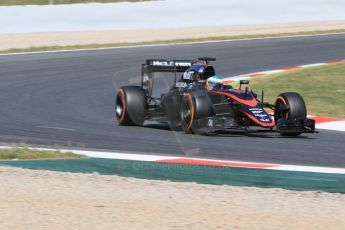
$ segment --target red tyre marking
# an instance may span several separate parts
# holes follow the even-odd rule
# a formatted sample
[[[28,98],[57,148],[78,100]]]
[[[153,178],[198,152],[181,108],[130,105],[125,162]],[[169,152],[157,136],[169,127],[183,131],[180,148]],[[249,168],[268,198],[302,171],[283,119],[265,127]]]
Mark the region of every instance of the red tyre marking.
[[[193,122],[195,113],[194,108],[193,99],[192,101],[192,97],[189,93],[187,96],[187,99],[190,106],[191,112],[191,118],[189,123],[187,127],[187,130],[190,131],[192,127]]]
[[[284,98],[280,96],[278,96],[275,102],[275,105],[279,99],[280,100],[281,100],[285,106],[287,104]],[[286,113],[285,118],[288,119],[288,113]]]

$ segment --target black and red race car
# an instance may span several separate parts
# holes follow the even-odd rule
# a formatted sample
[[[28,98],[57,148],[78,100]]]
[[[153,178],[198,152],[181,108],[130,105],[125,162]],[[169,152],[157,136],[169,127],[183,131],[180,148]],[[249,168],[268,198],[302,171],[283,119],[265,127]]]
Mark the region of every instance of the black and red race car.
[[[152,120],[166,123],[173,129],[181,128],[187,133],[207,134],[234,130],[253,131],[274,131],[286,136],[297,136],[303,133],[315,133],[315,121],[307,118],[307,112],[305,103],[301,95],[295,92],[280,93],[273,105],[264,101],[262,92],[261,101],[256,94],[248,88],[249,81],[241,80],[238,89],[234,89],[231,85],[225,85],[215,74],[214,68],[210,63],[215,58],[200,58],[196,61],[184,60],[147,60],[142,66],[142,86],[123,86],[118,90],[115,100],[115,111],[119,125],[143,125],[146,120]],[[163,83],[170,86],[163,92],[159,92]],[[272,109],[273,114],[269,114],[265,109]],[[156,83],[161,86],[155,87]],[[166,73],[170,73],[168,78]]]

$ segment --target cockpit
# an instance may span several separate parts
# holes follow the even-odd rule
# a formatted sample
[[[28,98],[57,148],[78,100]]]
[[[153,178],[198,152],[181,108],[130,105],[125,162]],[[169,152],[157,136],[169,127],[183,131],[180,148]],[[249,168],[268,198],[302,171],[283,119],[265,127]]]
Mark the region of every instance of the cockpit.
[[[213,66],[209,65],[196,64],[194,65],[184,72],[180,79],[180,82],[184,82],[188,84],[190,83],[199,82],[201,83],[206,81],[209,78],[215,75],[215,71]]]

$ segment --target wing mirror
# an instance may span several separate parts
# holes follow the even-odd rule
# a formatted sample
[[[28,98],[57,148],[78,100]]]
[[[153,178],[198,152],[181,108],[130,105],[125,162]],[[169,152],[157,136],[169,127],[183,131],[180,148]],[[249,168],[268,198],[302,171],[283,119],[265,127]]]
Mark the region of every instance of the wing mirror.
[[[249,80],[240,80],[240,85],[239,89],[241,89],[242,85],[245,84],[249,84]]]

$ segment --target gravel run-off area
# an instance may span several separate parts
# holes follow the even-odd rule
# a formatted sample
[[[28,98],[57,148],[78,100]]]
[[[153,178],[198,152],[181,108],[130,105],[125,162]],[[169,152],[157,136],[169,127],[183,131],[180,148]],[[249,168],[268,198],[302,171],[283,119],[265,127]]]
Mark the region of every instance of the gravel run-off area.
[[[86,174],[55,172],[6,167],[0,167],[0,229],[147,229],[312,229],[345,229],[345,195],[333,193],[292,191],[279,189],[266,189],[245,187],[221,186],[138,179],[95,174]]]

